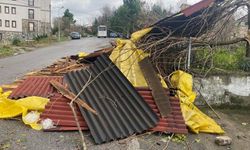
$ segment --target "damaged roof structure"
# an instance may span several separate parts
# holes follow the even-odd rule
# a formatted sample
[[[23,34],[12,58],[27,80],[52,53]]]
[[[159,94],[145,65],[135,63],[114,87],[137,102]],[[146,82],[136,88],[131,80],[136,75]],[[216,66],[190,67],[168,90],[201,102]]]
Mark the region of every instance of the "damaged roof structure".
[[[17,87],[12,89],[12,94],[8,97],[11,99],[17,99],[32,96],[39,96],[51,99],[41,114],[40,123],[44,120],[49,119],[53,122],[53,126],[43,131],[64,131],[89,130],[96,144],[100,144],[125,138],[135,134],[139,134],[150,131],[169,133],[188,134],[187,122],[184,110],[183,108],[190,106],[199,113],[199,117],[205,116],[196,109],[192,102],[182,100],[176,92],[178,90],[171,87],[164,87],[162,81],[167,80],[161,73],[147,57],[137,61],[137,70],[130,69],[136,73],[140,73],[146,80],[147,87],[140,87],[136,86],[129,80],[128,75],[124,73],[118,64],[124,62],[116,62],[108,56],[116,50],[127,44],[121,43],[124,45],[98,51],[83,57],[73,56],[67,57],[25,78]],[[207,16],[206,21],[210,22],[214,22],[218,15],[214,12],[218,6],[213,4],[221,2],[221,0],[204,0],[170,17],[165,18],[152,25],[152,29],[136,44],[150,40],[161,39],[171,34],[171,40],[164,44],[168,44],[177,37],[196,37],[201,35],[207,31],[206,29],[210,28],[210,24],[205,24],[199,16],[206,12]],[[63,93],[53,85],[53,81],[57,81],[62,85],[61,88],[67,93]],[[211,118],[212,125],[216,126],[218,133],[224,132]],[[136,49],[139,54],[146,53],[150,47],[141,47],[145,51],[139,53],[139,49],[133,48],[132,50]],[[212,133],[214,131],[203,129],[204,132]],[[154,53],[150,57],[155,58],[158,53]],[[88,107],[84,107],[78,103],[80,101]],[[160,45],[161,48],[167,45]],[[135,65],[130,62],[130,66]],[[89,107],[94,110],[87,109]]]

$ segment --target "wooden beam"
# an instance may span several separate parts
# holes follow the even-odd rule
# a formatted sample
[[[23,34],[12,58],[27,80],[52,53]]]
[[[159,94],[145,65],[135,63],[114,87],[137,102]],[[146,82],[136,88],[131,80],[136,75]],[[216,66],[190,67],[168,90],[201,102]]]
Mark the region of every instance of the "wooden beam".
[[[149,86],[152,91],[152,94],[154,98],[154,100],[157,106],[162,117],[167,117],[168,114],[171,113],[171,108],[169,99],[169,95],[168,95],[166,90],[163,87],[161,83],[160,79],[157,74],[155,70],[148,57],[145,58],[139,62],[139,65],[146,80]]]
[[[50,84],[56,89],[64,96],[69,99],[72,100],[77,96],[71,92],[67,89],[60,83],[56,81],[50,81]],[[83,100],[78,98],[73,102],[75,102],[82,107],[93,113],[97,115],[97,114],[98,113]]]

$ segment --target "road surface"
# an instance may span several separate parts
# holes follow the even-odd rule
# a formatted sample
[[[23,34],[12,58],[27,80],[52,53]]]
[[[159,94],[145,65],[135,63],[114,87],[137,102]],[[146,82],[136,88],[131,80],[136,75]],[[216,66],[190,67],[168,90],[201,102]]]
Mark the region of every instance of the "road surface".
[[[26,73],[31,71],[40,69],[47,66],[51,64],[57,59],[62,58],[60,57],[72,55],[82,51],[87,52],[91,52],[100,48],[107,46],[109,46],[109,41],[112,39],[101,39],[93,37],[90,38],[85,38],[80,40],[76,40],[68,41],[60,43],[57,43],[51,46],[43,48],[40,48],[34,51],[19,55],[6,58],[2,59],[0,59],[0,85],[9,83],[13,82],[16,78],[18,78],[22,76]]]

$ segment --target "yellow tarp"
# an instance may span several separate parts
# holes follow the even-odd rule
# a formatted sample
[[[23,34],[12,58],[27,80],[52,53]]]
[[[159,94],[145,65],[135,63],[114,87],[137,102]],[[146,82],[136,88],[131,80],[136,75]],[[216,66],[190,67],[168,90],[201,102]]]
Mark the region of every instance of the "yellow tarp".
[[[33,129],[40,130],[43,128],[38,124],[37,125],[38,120],[37,120],[33,122],[28,122],[25,118],[29,110],[30,111],[42,111],[45,109],[45,105],[49,102],[49,99],[38,97],[34,96],[21,99],[18,100],[14,100],[8,99],[8,97],[11,93],[12,92],[7,92],[3,93],[3,91],[1,87],[0,88],[0,118],[3,119],[15,117],[22,115],[22,118],[25,124],[30,125]],[[37,115],[41,115],[38,112],[33,114]]]
[[[79,58],[82,58],[88,55],[88,53],[84,52],[79,52],[78,55]]]
[[[185,72],[179,70],[172,73],[171,82],[171,83],[173,87],[178,89],[177,94],[177,95],[180,99],[181,103],[181,108],[186,125],[195,133],[203,132],[208,133],[215,133],[220,134],[224,133],[223,129],[212,119],[200,111],[193,103],[194,102],[196,97],[196,93],[194,92],[193,91],[193,80],[192,75],[189,74]]]
[[[139,62],[149,55],[149,54],[143,52],[143,50],[137,49],[136,45],[135,44],[139,39],[152,30],[152,28],[148,28],[136,32],[131,35],[131,39],[130,40],[118,39],[116,40],[117,46],[113,51],[111,55],[110,54],[110,58],[116,65],[127,78],[135,87],[148,87],[148,85],[146,81],[138,63]],[[162,79],[162,83],[164,87],[168,87],[161,76],[159,77]]]

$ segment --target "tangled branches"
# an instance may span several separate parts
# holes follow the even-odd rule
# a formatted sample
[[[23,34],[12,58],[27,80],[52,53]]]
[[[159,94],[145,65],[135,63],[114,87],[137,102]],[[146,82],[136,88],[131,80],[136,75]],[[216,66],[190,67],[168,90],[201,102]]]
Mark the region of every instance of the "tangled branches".
[[[209,51],[209,55],[205,58],[203,58],[203,67],[210,61],[214,51],[215,51],[215,47],[233,44],[240,42],[247,42],[250,40],[246,37],[240,38],[237,37],[235,38],[228,36],[226,41],[220,40],[223,38],[218,38],[228,26],[230,21],[234,19],[234,15],[237,10],[242,7],[247,6],[249,7],[250,5],[248,0],[217,0],[213,5],[205,9],[202,9],[188,16],[180,12],[172,16],[159,21],[152,26],[153,28],[151,32],[144,37],[141,41],[137,43],[138,48],[142,49],[146,52],[150,53],[152,61],[156,66],[159,72],[160,72],[164,75],[169,75],[173,70],[180,69],[195,73],[191,70],[187,70],[187,50],[189,43],[190,37],[192,42],[192,51],[198,51],[198,48],[205,48]],[[211,66],[207,68],[213,67],[211,63]]]

